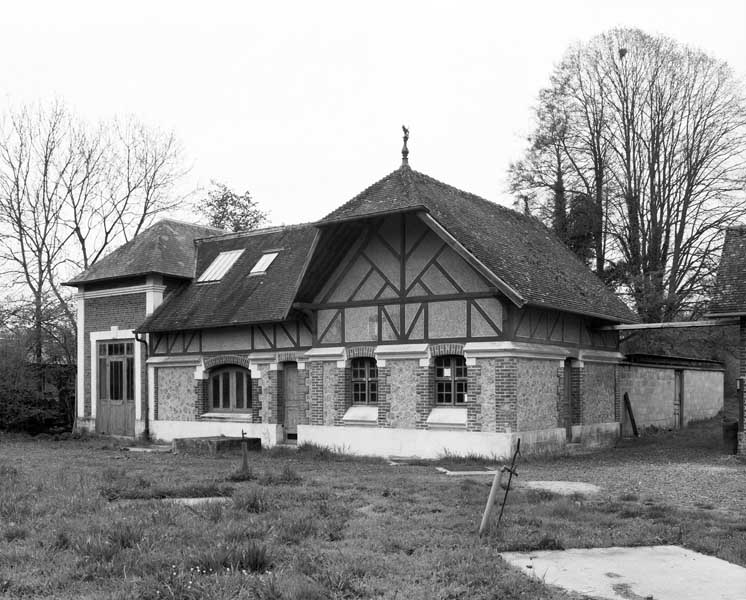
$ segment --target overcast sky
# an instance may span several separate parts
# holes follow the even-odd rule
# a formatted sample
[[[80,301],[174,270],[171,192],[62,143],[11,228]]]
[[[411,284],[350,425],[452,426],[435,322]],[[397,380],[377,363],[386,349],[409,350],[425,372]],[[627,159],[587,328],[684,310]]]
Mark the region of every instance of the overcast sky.
[[[83,118],[94,120],[130,114],[153,126],[173,130],[183,145],[190,172],[183,190],[206,186],[214,178],[239,191],[248,190],[275,224],[315,221],[400,165],[401,124],[410,126],[410,166],[443,181],[495,201],[510,205],[505,176],[509,163],[519,157],[531,125],[531,110],[539,91],[567,47],[616,26],[636,26],[650,33],[663,33],[728,62],[741,78],[746,78],[746,2],[735,0],[587,2],[576,1],[516,2],[352,2],[160,2],[156,1],[16,2],[2,7],[0,42],[0,76],[7,104],[59,98]]]

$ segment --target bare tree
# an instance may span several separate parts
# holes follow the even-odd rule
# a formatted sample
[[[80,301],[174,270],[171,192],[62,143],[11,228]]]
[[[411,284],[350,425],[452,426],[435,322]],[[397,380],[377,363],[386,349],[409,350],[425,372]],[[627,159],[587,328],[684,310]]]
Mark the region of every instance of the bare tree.
[[[48,107],[23,108],[8,113],[0,130],[0,239],[0,258],[6,266],[4,270],[13,283],[21,285],[33,299],[35,310],[33,319],[35,360],[40,363],[43,357],[45,316],[62,309],[70,325],[74,325],[75,319],[60,284],[61,279],[92,265],[110,249],[132,238],[159,213],[173,207],[172,187],[182,173],[179,147],[173,135],[148,128],[133,119],[92,127],[74,118],[59,103]]]
[[[552,76],[552,89],[566,107],[565,156],[572,169],[570,178],[592,201],[590,225],[594,241],[597,273],[612,265],[620,273],[640,316],[647,321],[668,320],[699,303],[715,266],[722,239],[721,229],[746,215],[743,186],[746,163],[746,108],[743,92],[727,65],[693,49],[681,45],[668,38],[650,36],[638,30],[622,29],[609,32],[569,51]],[[606,264],[611,257],[617,264]]]

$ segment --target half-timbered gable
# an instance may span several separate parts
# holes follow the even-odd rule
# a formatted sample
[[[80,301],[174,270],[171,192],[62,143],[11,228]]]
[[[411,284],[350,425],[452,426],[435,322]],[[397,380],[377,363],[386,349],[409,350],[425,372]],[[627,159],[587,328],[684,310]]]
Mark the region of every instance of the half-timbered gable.
[[[317,340],[318,345],[421,342],[429,340],[500,339],[502,334],[503,304],[495,287],[458,254],[416,213],[402,213],[368,221],[356,243],[341,258],[338,265],[307,307],[317,313]]]
[[[618,335],[607,326],[636,320],[627,307],[538,221],[447,185],[411,169],[404,164],[316,223],[228,234],[211,231],[191,239],[188,267],[182,257],[179,271],[148,272],[147,257],[131,248],[119,253],[117,277],[146,277],[161,293],[119,327],[112,318],[111,331],[94,338],[105,347],[96,363],[88,349],[80,375],[79,414],[89,420],[94,416],[96,369],[122,375],[123,391],[139,387],[143,402],[135,415],[137,429],[158,438],[249,434],[270,445],[294,440],[338,447],[365,454],[436,456],[445,452],[505,455],[519,436],[524,450],[561,448],[568,442],[598,443],[618,437],[624,381],[616,377],[623,357],[618,350]],[[82,274],[76,281],[95,290],[93,300],[125,310],[125,290],[98,286],[106,279],[99,270]]]

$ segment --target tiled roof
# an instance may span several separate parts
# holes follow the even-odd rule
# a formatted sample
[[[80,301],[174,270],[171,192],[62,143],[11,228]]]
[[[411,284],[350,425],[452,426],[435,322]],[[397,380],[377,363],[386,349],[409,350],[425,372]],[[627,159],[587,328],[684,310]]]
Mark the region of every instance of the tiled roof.
[[[98,261],[88,269],[65,283],[71,286],[105,280],[116,279],[154,273],[186,278],[192,278],[194,270],[194,239],[218,235],[224,231],[215,228],[191,224],[165,218],[143,231],[133,239]]]
[[[164,302],[137,330],[149,332],[207,328],[285,320],[290,310],[307,262],[312,253],[318,230],[312,225],[296,225],[221,236],[202,240],[197,243],[196,274],[202,273],[220,253],[241,249],[245,250],[219,281],[201,283],[194,281],[171,294]],[[273,250],[279,254],[263,274],[249,275],[251,270],[264,253]]]
[[[323,225],[403,210],[424,209],[469,252],[529,304],[550,307],[622,323],[637,322],[637,316],[582,263],[561,241],[537,220],[445,184],[403,165],[321,220],[319,224]]]
[[[746,315],[746,226],[738,226],[727,229],[719,267],[717,272],[716,287],[707,314],[712,316],[733,315]]]

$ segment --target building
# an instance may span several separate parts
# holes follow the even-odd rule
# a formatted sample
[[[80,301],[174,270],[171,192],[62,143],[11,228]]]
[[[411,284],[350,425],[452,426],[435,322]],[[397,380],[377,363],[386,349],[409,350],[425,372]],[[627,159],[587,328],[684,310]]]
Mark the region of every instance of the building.
[[[164,220],[68,283],[78,287],[79,326],[78,427],[122,435],[148,434],[158,439],[247,433],[269,446],[289,440],[316,443],[360,454],[438,456],[444,452],[506,456],[520,436],[523,451],[557,450],[569,442],[594,445],[613,442],[620,435],[622,387],[618,333],[601,328],[636,321],[635,315],[540,222],[438,181],[409,167],[405,148],[403,165],[316,223],[231,234]]]
[[[726,231],[720,264],[718,269],[716,285],[706,317],[721,319],[736,318],[739,323],[739,351],[740,367],[737,382],[738,426],[738,452],[746,455],[746,434],[744,430],[744,410],[746,406],[746,400],[744,394],[744,385],[746,381],[746,276],[746,226],[729,227]]]

